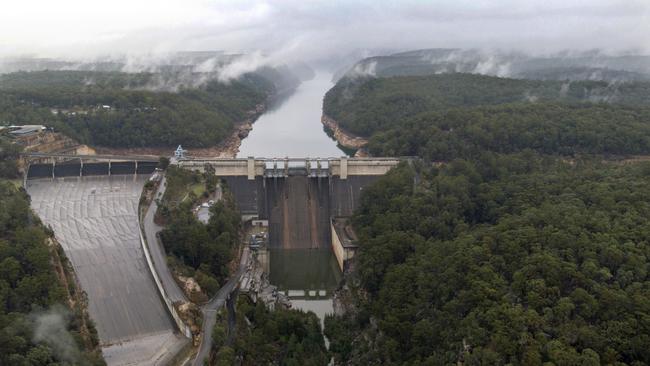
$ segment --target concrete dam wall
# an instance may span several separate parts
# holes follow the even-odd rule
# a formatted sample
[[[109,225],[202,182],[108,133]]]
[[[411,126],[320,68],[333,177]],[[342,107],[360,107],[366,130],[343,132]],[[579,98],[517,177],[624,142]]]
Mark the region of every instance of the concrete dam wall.
[[[255,215],[269,222],[269,245],[273,248],[307,249],[328,248],[331,244],[330,218],[334,216],[350,216],[359,205],[361,194],[364,188],[381,177],[377,175],[348,176],[346,180],[336,176],[314,177],[298,175],[283,177],[265,177],[259,176],[251,181],[244,176],[221,176],[228,186],[242,214],[247,215]]]

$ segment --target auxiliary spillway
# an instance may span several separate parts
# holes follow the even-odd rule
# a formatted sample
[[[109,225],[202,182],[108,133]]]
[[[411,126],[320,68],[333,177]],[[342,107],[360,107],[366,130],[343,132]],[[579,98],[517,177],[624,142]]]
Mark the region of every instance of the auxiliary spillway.
[[[31,197],[31,205],[46,225],[51,226],[73,266],[82,288],[88,295],[90,316],[95,322],[105,358],[109,365],[145,365],[164,364],[170,355],[185,343],[175,332],[174,326],[162,302],[146,263],[139,236],[137,209],[141,192],[148,175],[131,175],[98,176],[27,180],[27,190]]]

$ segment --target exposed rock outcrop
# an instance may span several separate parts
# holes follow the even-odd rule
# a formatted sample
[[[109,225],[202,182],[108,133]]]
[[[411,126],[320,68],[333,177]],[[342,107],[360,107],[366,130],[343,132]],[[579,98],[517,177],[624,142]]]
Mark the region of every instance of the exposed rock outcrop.
[[[346,148],[357,150],[360,150],[365,147],[368,143],[367,139],[362,137],[356,136],[342,129],[336,121],[329,117],[324,114],[321,119],[322,124],[328,129],[340,145]]]

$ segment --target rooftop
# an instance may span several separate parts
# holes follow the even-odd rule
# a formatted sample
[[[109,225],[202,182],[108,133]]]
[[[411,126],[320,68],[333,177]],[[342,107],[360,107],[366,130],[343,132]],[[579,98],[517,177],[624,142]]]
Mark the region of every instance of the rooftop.
[[[22,136],[35,133],[42,131],[46,129],[46,127],[41,125],[24,125],[20,126],[10,126],[7,128],[11,131],[9,133],[14,136]]]

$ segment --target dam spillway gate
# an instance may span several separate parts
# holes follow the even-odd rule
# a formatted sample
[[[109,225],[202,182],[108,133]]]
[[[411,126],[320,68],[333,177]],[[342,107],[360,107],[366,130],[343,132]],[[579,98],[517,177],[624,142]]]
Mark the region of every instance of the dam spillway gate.
[[[332,217],[351,216],[360,203],[363,189],[374,182],[402,160],[394,158],[278,159],[189,159],[180,161],[179,165],[186,168],[203,172],[210,170],[226,183],[243,215],[269,221],[269,246],[273,248],[300,249],[317,249],[328,248],[331,243],[331,234],[330,221]]]

